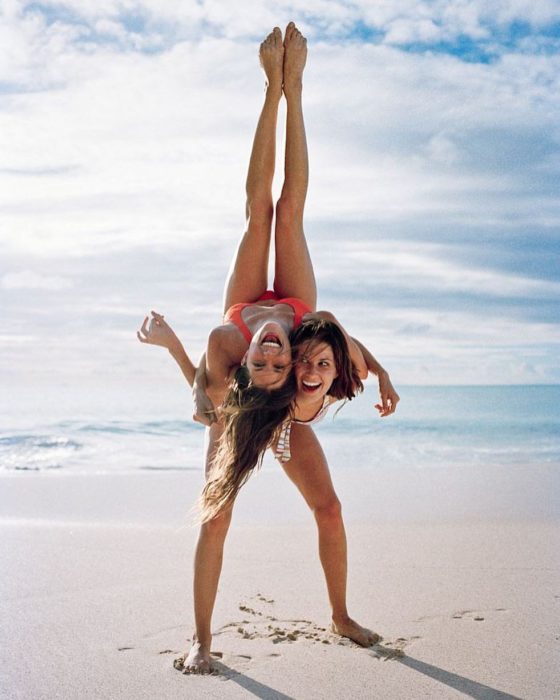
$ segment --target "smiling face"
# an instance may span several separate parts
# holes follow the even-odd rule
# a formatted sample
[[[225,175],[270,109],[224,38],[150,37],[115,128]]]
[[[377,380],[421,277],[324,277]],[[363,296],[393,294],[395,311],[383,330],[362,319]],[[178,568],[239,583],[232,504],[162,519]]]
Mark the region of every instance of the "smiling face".
[[[297,385],[297,402],[321,401],[328,392],[332,384],[338,375],[334,355],[331,347],[328,343],[320,342],[311,342],[299,347],[296,352],[297,356],[295,367],[295,373]]]
[[[267,322],[254,334],[246,356],[246,365],[253,384],[260,388],[270,390],[277,389],[283,386],[292,368],[291,346],[286,332],[281,325],[275,322]]]

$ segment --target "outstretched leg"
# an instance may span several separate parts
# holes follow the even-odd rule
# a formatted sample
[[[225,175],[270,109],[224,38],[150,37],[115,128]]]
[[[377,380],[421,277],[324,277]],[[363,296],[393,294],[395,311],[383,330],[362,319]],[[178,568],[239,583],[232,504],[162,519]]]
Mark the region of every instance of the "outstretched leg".
[[[316,306],[316,284],[311,260],[305,238],[303,226],[303,215],[308,183],[308,154],[302,106],[302,77],[307,55],[307,41],[291,21],[286,30],[284,44],[284,92],[287,104],[285,160],[285,177],[280,198],[276,206],[275,243],[276,258],[274,289],[282,296],[299,297],[314,310]]]
[[[353,640],[363,646],[369,646],[380,641],[380,636],[351,619],[348,614],[346,602],[347,560],[347,548],[345,531],[341,513],[341,506],[334,489],[325,457],[318,440],[310,427],[292,423],[290,439],[292,458],[283,465],[288,476],[298,488],[314,514],[318,528],[320,558],[324,572],[332,611],[332,631]]]
[[[266,75],[265,100],[255,133],[246,183],[246,228],[231,265],[224,291],[224,313],[232,304],[256,300],[267,288],[268,262],[273,213],[272,184],[275,166],[276,134],[278,107],[282,93],[284,48],[280,29],[276,27],[260,46],[260,61]]]
[[[194,561],[194,581],[193,585],[195,624],[195,633],[192,646],[185,658],[176,661],[176,667],[186,673],[209,673],[211,669],[211,622],[222,565],[224,544],[231,520],[232,506],[201,526]],[[222,431],[222,424],[213,424],[206,432],[206,475],[207,479],[215,453],[216,446]]]

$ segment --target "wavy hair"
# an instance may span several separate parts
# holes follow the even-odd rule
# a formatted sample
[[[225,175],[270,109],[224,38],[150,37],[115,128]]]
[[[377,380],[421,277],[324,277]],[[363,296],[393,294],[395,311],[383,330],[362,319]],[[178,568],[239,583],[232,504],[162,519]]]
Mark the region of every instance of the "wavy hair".
[[[222,406],[223,433],[219,441],[208,480],[199,499],[200,522],[206,522],[220,513],[224,508],[233,503],[239,491],[254,471],[260,467],[267,448],[271,446],[282,424],[293,417],[297,388],[293,369],[282,387],[271,391],[254,386],[246,366],[240,366],[236,372]],[[326,343],[332,348],[337,376],[327,393],[336,399],[350,400],[363,389],[363,384],[351,360],[347,341],[339,326],[334,322],[324,319],[314,319],[304,322],[290,334],[293,356],[315,343]]]
[[[281,388],[270,391],[254,386],[246,366],[240,366],[236,372],[232,383],[222,405],[222,419],[224,423],[224,430],[220,439],[209,477],[199,500],[200,522],[205,522],[213,518],[225,507],[233,502],[239,490],[246,482],[255,469],[261,466],[265,451],[273,442],[279,428],[286,420],[292,417],[292,408],[296,393],[296,381],[292,370]]]
[[[350,400],[363,390],[363,384],[351,359],[347,341],[345,336],[338,324],[326,319],[314,318],[304,322],[290,334],[290,339],[294,361],[299,353],[304,352],[314,343],[326,343],[332,348],[337,375],[327,394],[338,400],[342,399]]]

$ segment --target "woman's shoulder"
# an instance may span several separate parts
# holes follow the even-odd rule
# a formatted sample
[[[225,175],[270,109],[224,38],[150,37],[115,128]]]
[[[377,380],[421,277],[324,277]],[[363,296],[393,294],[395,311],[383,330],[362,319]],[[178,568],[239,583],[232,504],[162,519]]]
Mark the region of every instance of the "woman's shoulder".
[[[217,349],[227,352],[232,351],[236,354],[246,350],[247,342],[238,328],[234,323],[229,321],[221,325],[214,327],[211,331],[208,338],[208,346]]]
[[[233,334],[236,327],[234,323],[230,321],[226,321],[222,324],[214,327],[210,332],[209,337],[216,340],[224,339]]]

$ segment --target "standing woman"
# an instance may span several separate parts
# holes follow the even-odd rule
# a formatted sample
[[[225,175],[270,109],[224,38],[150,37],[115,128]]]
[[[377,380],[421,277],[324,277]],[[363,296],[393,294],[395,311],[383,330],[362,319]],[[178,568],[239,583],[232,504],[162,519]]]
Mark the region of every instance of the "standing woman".
[[[302,76],[307,54],[306,41],[292,22],[287,26],[284,41],[277,27],[260,46],[260,61],[267,78],[265,100],[255,134],[247,179],[247,225],[227,280],[224,297],[225,323],[210,334],[206,355],[197,372],[206,384],[202,387],[215,407],[221,406],[226,387],[244,355],[251,383],[267,392],[267,404],[274,404],[277,415],[273,422],[277,426],[290,417],[296,391],[288,334],[304,320],[312,318],[316,303],[316,288],[313,270],[303,231],[303,214],[308,182],[308,158],[302,107]],[[346,541],[340,507],[322,450],[310,426],[296,423],[291,426],[290,456],[281,462],[288,475],[301,492],[315,516],[319,534],[319,550],[332,609],[332,631],[367,646],[380,638],[351,619],[346,608]],[[210,672],[211,621],[222,564],[224,542],[230,524],[234,498],[202,523],[194,559],[194,585],[195,633],[192,646],[182,663],[182,669],[189,674]],[[180,342],[169,341],[169,328],[161,316],[156,313],[148,330],[145,320],[140,341],[167,346],[192,384],[195,371]],[[287,101],[285,176],[281,196],[273,210],[272,183],[274,173],[277,112],[282,93]],[[212,422],[205,432],[206,479],[210,478],[223,425],[223,420]],[[272,220],[275,212],[275,270],[274,293],[267,293],[267,276]],[[345,335],[352,361],[360,378],[367,376],[368,364],[358,346]],[[383,406],[388,402],[391,413],[399,399],[389,382],[381,386]]]

